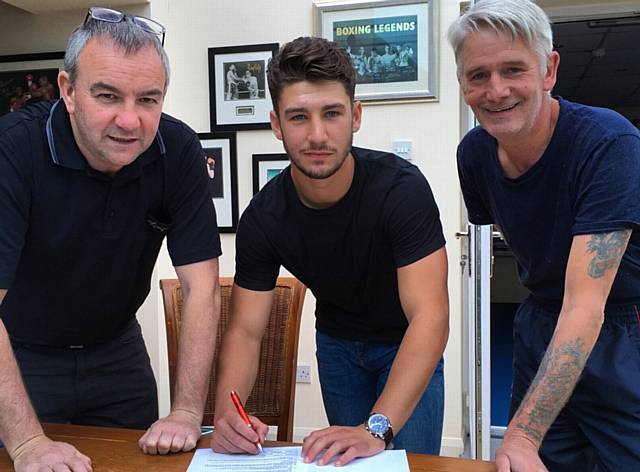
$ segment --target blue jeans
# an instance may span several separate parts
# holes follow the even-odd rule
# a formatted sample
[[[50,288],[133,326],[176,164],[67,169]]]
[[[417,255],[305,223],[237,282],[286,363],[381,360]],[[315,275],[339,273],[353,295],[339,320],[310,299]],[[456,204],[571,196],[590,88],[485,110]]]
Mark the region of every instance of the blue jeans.
[[[604,322],[599,336],[573,393],[544,438],[540,450],[540,456],[550,472],[635,472],[640,471],[640,309],[633,305],[606,308]],[[558,310],[546,307],[528,298],[519,308],[514,321],[514,372],[510,413],[510,418],[515,413],[536,373],[555,329],[558,317]]]
[[[386,383],[393,362],[400,345],[384,345],[350,341],[339,339],[317,332],[316,337],[318,370],[324,405],[330,425],[356,426],[364,423]],[[395,449],[403,449],[413,453],[439,454],[441,442],[444,405],[444,391],[443,362],[441,358],[426,390],[409,419],[400,431],[394,431],[395,435],[393,443]]]

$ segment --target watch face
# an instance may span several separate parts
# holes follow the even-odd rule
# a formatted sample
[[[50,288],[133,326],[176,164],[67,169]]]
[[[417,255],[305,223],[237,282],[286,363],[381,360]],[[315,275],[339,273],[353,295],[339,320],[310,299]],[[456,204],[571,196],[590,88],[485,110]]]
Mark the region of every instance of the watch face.
[[[368,420],[368,426],[370,431],[376,434],[384,434],[388,430],[389,426],[389,421],[385,415],[379,414],[373,414]]]

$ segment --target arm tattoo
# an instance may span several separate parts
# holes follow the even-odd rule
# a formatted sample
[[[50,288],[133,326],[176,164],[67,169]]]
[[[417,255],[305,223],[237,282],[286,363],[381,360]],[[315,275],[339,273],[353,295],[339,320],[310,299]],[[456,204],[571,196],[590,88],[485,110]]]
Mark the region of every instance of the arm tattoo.
[[[588,268],[588,274],[593,278],[598,278],[603,277],[606,271],[612,268],[617,267],[624,252],[632,230],[622,230],[610,233],[594,234],[588,242],[588,252],[595,254]]]
[[[580,377],[590,353],[582,340],[578,338],[557,343],[554,335],[538,369],[537,373],[515,415],[516,420],[514,426],[539,445],[546,432],[568,400]],[[588,275],[594,279],[603,277],[608,270],[617,268],[624,252],[632,230],[622,230],[613,232],[592,235],[587,244],[587,251],[594,255],[588,267]]]
[[[526,395],[514,417],[518,417],[529,400],[533,399],[533,403],[527,415],[528,423],[520,422],[514,425],[537,443],[541,442],[546,431],[564,406],[571,394],[583,370],[589,355],[582,340],[578,338],[556,345],[554,336]]]

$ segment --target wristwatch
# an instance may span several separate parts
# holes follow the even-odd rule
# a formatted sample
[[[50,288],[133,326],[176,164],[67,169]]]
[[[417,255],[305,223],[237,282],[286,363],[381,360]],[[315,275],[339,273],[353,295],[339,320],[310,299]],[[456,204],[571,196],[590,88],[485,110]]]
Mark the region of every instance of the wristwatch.
[[[365,428],[375,437],[384,441],[385,447],[389,446],[393,438],[393,430],[389,419],[384,414],[372,412],[365,423]]]

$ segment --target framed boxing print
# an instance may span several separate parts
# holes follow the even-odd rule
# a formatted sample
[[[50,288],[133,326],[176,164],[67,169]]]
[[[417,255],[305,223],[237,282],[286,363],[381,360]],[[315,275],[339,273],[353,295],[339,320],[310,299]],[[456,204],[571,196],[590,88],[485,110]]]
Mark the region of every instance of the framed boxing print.
[[[290,162],[286,153],[277,153],[273,154],[253,154],[252,159],[253,191],[254,195],[258,193],[267,182],[282,172],[282,170],[288,166]]]
[[[366,101],[420,99],[437,100],[438,93],[437,72],[437,35],[436,26],[437,0],[386,0],[364,2],[340,1],[325,5],[314,4],[315,35],[334,41],[343,47],[349,55],[356,73],[356,99]]]
[[[204,158],[209,180],[209,188],[215,206],[218,226],[220,233],[233,233],[237,230],[238,218],[237,164],[236,133],[199,133],[198,136],[204,152]]]
[[[269,61],[278,50],[278,43],[270,43],[254,45],[219,47],[208,48],[208,52],[211,132],[262,129],[270,129],[269,113],[272,108],[271,98],[267,83],[266,72]]]
[[[59,91],[57,83],[58,72],[63,69],[64,52],[41,53],[0,56],[0,116],[17,110],[31,103],[39,101],[59,98]]]

